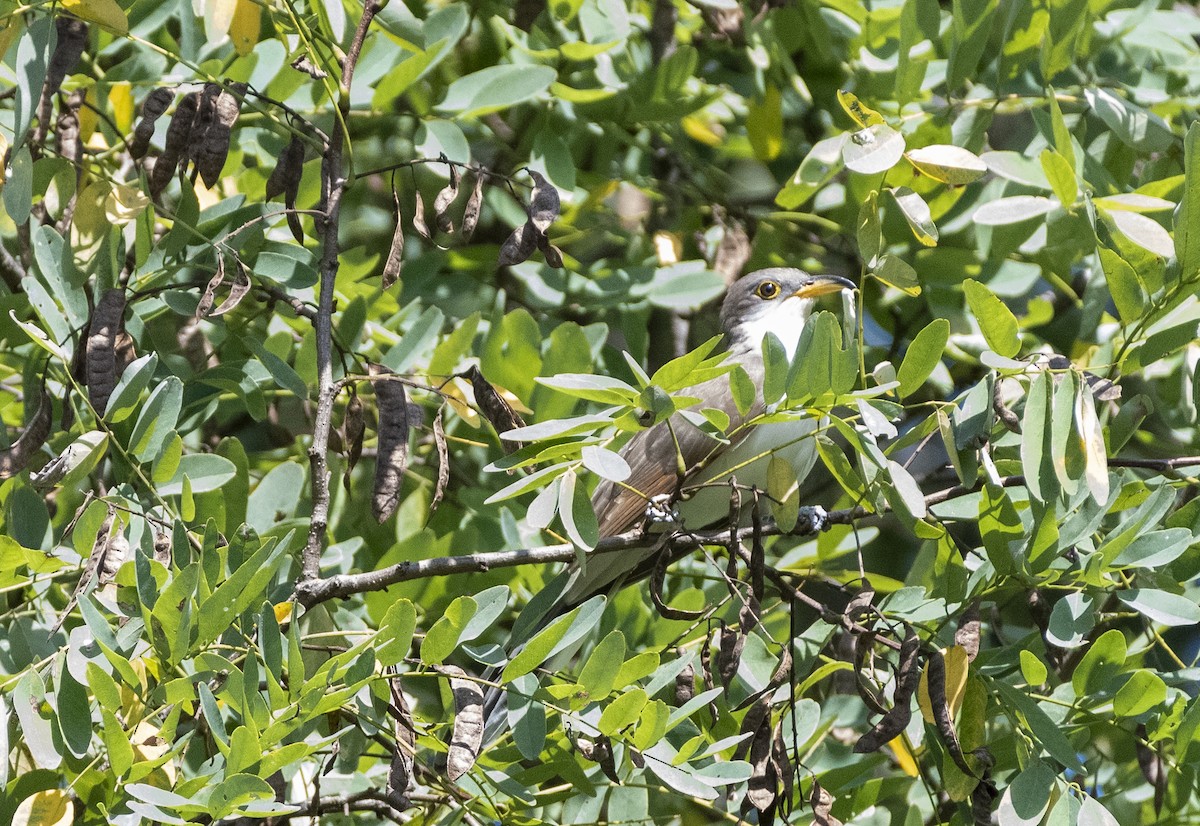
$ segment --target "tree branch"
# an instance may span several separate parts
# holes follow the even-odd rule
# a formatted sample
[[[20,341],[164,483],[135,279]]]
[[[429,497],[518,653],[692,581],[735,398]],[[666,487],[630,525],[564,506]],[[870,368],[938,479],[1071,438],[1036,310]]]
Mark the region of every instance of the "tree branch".
[[[347,185],[344,167],[345,129],[333,129],[323,154],[321,174],[321,205],[317,225],[322,237],[322,253],[319,268],[321,282],[315,323],[318,378],[318,398],[312,442],[308,451],[309,457],[313,508],[307,540],[302,559],[301,582],[317,579],[320,572],[320,558],[324,547],[330,503],[330,475],[327,456],[332,412],[337,393],[333,378],[332,341],[332,320],[336,278],[338,273],[340,246],[338,237],[341,200]],[[344,121],[350,107],[350,91],[354,70],[371,23],[380,6],[378,0],[365,0],[362,15],[343,63],[338,104]]]

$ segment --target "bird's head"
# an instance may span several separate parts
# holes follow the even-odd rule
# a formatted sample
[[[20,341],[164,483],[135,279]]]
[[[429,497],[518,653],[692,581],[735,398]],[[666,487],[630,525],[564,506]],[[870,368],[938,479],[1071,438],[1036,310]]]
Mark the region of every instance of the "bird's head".
[[[767,332],[774,333],[783,344],[789,359],[793,357],[802,331],[817,297],[847,289],[854,290],[856,285],[844,278],[825,274],[814,275],[795,268],[771,268],[754,272],[737,281],[729,289],[721,309],[721,323],[731,351],[758,351]]]

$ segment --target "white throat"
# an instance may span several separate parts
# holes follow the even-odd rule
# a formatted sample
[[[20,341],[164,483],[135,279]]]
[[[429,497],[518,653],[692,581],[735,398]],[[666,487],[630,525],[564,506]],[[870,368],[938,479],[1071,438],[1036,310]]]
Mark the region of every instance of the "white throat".
[[[774,333],[782,344],[789,362],[794,358],[798,343],[812,308],[812,301],[793,297],[773,307],[769,311],[743,322],[744,340],[752,348],[761,352],[761,344],[767,333]]]

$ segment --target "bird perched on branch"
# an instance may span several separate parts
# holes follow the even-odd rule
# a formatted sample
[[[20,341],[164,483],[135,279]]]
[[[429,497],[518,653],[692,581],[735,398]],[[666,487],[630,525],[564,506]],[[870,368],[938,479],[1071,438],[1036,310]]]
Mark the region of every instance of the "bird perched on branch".
[[[757,398],[744,415],[737,409],[727,374],[686,389],[686,394],[699,399],[692,409],[714,408],[729,416],[729,443],[723,443],[678,415],[636,434],[619,452],[631,468],[631,475],[622,484],[604,480],[591,496],[601,537],[618,535],[641,526],[654,511],[675,508],[680,522],[689,529],[701,529],[728,517],[729,479],[734,478],[743,491],[753,486],[765,491],[769,460],[775,455],[788,463],[802,482],[815,463],[815,419],[805,419],[746,425],[765,412],[761,388],[764,379],[763,340],[769,332],[777,336],[791,362],[817,297],[855,288],[849,280],[831,275],[813,275],[795,268],[771,268],[751,273],[730,286],[719,315],[730,360],[744,369],[757,389]],[[568,609],[597,594],[647,575],[652,571],[654,551],[640,549],[597,555],[572,571],[557,605],[558,610]]]

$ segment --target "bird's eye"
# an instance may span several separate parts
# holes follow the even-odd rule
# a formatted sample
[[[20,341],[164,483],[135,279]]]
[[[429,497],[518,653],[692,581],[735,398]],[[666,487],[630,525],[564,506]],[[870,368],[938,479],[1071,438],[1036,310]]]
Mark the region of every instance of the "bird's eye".
[[[759,297],[768,300],[772,299],[778,295],[780,291],[780,287],[775,281],[764,281],[756,287],[755,294]]]

